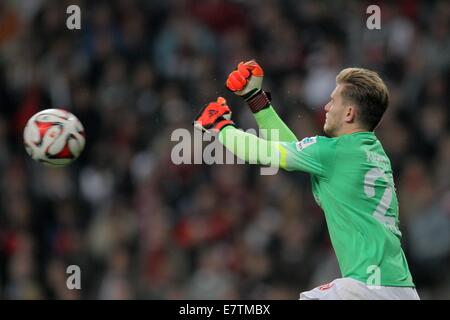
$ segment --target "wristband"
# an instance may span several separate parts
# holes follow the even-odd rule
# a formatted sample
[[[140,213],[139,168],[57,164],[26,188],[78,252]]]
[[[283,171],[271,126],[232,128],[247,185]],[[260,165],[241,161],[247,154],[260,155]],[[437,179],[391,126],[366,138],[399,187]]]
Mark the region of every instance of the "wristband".
[[[270,106],[271,100],[271,96],[269,92],[261,91],[246,101],[248,105],[252,112],[252,113],[256,113]]]

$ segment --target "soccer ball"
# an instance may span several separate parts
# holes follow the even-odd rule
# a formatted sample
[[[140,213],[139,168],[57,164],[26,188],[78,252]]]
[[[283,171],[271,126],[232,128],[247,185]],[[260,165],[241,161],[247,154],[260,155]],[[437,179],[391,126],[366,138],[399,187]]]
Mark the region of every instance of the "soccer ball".
[[[23,136],[25,148],[27,152],[33,160],[38,161],[47,166],[54,167],[62,167],[69,164],[79,157],[85,146],[85,136],[84,129],[80,121],[71,113],[62,109],[47,109],[34,114],[28,121],[24,130]]]

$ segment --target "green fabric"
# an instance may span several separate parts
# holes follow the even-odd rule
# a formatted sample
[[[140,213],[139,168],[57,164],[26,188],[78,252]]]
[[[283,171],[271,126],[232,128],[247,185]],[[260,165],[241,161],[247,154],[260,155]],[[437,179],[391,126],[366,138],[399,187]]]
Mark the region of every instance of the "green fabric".
[[[372,285],[375,269],[379,270],[380,282],[376,285],[391,286],[414,286],[406,258],[400,244],[401,234],[399,228],[398,203],[393,180],[391,164],[374,132],[360,132],[329,139],[321,136],[306,138],[297,143],[281,143],[286,150],[285,170],[303,171],[310,173],[314,198],[324,211],[330,236],[340,267],[343,277],[349,277]]]
[[[324,211],[330,236],[339,264],[342,275],[371,284],[387,286],[414,286],[405,256],[400,243],[401,234],[398,228],[398,204],[392,174],[391,164],[374,132],[362,132],[331,138],[320,136],[306,138],[298,142],[281,142],[264,140],[228,125],[219,135],[219,139],[226,148],[245,161],[254,164],[268,164],[288,170],[310,172],[314,197]],[[379,283],[375,278],[379,274]]]
[[[259,138],[253,134],[247,133],[232,126],[227,126],[221,130],[218,137],[220,142],[229,150],[238,157],[251,164],[257,164],[268,165],[276,167],[280,167],[279,162],[280,158],[278,148],[279,142],[275,141],[270,141]]]
[[[277,130],[278,137],[277,141],[281,141],[290,142],[298,140],[295,135],[280,118],[271,105],[269,107],[258,112],[254,114],[254,116],[258,125],[261,130],[261,135],[266,139],[271,141],[274,140],[271,133],[274,132],[271,130],[275,129]],[[267,129],[267,134],[263,131]]]

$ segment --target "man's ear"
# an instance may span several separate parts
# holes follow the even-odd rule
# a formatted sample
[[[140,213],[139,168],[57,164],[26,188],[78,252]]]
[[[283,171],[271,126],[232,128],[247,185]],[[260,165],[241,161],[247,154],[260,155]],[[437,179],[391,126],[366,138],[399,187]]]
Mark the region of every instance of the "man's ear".
[[[354,106],[350,105],[346,107],[345,114],[345,122],[350,123],[354,122],[356,118],[356,108]]]

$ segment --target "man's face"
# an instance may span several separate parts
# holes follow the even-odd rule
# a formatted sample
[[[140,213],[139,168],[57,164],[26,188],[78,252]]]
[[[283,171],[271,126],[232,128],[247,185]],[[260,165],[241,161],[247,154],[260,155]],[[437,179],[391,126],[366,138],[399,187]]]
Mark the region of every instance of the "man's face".
[[[333,91],[330,97],[330,101],[326,104],[325,108],[326,114],[326,119],[324,125],[324,131],[328,136],[333,137],[337,136],[345,122],[345,108],[342,97],[341,93],[342,89],[342,85],[340,83]]]

